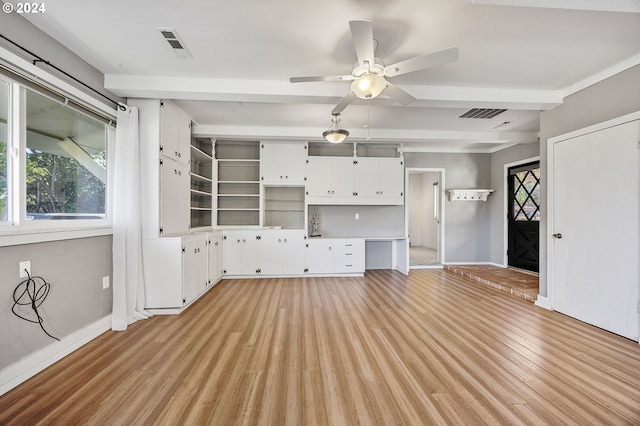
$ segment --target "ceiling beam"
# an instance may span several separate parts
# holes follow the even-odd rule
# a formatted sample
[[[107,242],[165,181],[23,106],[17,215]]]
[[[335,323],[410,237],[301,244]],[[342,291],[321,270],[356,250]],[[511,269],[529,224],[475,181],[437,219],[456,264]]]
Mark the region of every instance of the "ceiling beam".
[[[239,102],[290,103],[302,104],[309,103],[334,105],[342,99],[349,89],[348,83],[329,83],[319,82],[294,84],[287,81],[274,81],[148,76],[106,74],[105,79],[105,88],[115,94],[124,97],[179,99]],[[481,88],[454,87],[411,86],[399,86],[417,98],[411,107],[431,107],[464,108],[485,107],[534,110],[548,110],[562,104],[564,91]],[[374,100],[378,104],[393,106],[393,101],[382,96]]]

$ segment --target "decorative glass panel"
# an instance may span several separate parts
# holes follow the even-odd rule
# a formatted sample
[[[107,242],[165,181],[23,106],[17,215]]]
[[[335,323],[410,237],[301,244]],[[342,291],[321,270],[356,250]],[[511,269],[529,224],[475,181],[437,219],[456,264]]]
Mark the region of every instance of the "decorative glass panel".
[[[535,169],[519,172],[514,175],[514,199],[512,215],[516,221],[540,221],[540,168]]]

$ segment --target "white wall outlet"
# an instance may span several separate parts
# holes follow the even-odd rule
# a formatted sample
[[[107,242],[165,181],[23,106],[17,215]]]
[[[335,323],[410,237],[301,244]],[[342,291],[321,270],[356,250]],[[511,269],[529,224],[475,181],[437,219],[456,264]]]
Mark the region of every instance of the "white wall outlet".
[[[103,289],[105,289],[109,288],[110,284],[110,277],[108,276],[104,276],[102,280],[102,285]]]
[[[30,261],[21,261],[23,262],[19,262],[19,277],[22,278],[27,278],[31,273],[30,265]]]
[[[359,220],[359,213],[355,213],[355,220]]]

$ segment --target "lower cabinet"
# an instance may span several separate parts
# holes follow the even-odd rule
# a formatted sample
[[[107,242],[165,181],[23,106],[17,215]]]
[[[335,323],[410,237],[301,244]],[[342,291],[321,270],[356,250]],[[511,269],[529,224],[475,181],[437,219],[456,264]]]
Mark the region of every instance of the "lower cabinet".
[[[278,275],[303,275],[305,267],[305,234],[304,230],[265,229],[257,231],[224,231],[223,244],[223,272],[225,276]]]
[[[307,272],[311,274],[339,274],[356,273],[360,274],[365,272],[365,244],[364,239],[358,238],[321,238],[317,239],[310,239],[307,243]]]
[[[142,240],[143,250],[143,262],[145,281],[145,308],[151,310],[158,309],[179,310],[197,298],[220,279],[221,275],[216,271],[221,268],[216,265],[221,264],[222,246],[208,243],[217,239],[221,241],[221,232],[191,234],[178,237],[166,237]]]

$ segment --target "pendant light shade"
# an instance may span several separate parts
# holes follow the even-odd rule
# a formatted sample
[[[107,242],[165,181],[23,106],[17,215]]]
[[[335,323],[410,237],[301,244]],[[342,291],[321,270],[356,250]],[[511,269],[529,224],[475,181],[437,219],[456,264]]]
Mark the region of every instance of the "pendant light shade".
[[[372,73],[366,73],[352,82],[351,89],[356,96],[363,99],[371,99],[378,96],[386,86],[386,80],[380,75]]]
[[[348,136],[349,132],[345,129],[341,129],[339,125],[340,119],[340,113],[332,113],[333,116],[331,128],[325,131],[322,135],[328,142],[336,144],[343,142]]]

